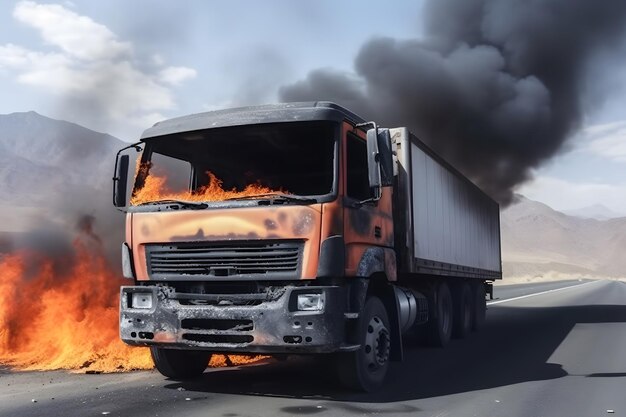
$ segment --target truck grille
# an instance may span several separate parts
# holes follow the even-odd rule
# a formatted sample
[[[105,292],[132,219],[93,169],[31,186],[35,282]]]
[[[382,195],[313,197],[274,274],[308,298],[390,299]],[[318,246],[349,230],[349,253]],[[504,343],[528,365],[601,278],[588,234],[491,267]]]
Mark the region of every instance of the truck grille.
[[[182,319],[180,327],[186,331],[182,336],[183,339],[202,344],[245,344],[250,343],[255,339],[251,333],[254,329],[253,321],[248,319]]]
[[[160,280],[170,280],[175,279],[186,280],[219,278],[223,277],[232,278],[267,279],[299,279],[303,245],[303,241],[282,241],[266,242],[237,241],[235,242],[213,242],[175,243],[163,245],[146,245],[146,252],[149,274],[151,279]]]

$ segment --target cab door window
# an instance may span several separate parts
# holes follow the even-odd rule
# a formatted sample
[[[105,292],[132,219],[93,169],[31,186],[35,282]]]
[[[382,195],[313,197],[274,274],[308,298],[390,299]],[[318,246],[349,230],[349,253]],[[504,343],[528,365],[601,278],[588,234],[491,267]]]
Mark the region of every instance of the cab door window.
[[[347,134],[347,141],[346,163],[347,167],[347,188],[346,192],[347,196],[355,199],[361,201],[371,198],[368,178],[367,149],[366,142],[353,134]]]

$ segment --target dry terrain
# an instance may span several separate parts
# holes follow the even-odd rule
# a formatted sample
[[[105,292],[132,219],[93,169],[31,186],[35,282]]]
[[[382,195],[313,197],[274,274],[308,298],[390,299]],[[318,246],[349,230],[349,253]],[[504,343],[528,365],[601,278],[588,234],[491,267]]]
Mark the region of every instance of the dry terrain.
[[[626,217],[601,220],[571,216],[554,210],[547,205],[518,196],[516,202],[502,211],[501,224],[503,267],[506,283],[578,278],[597,278],[620,279],[626,275],[626,258],[623,254],[626,250]]]

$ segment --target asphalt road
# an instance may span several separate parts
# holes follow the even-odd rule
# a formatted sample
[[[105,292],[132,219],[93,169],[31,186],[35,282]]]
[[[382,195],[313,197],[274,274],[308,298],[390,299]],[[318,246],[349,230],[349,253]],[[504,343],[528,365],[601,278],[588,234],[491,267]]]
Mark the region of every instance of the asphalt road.
[[[537,282],[525,284],[501,285],[502,281],[498,281],[498,284],[494,286],[494,301],[506,300],[514,298],[526,296],[532,294],[537,294],[555,290],[569,286],[573,286],[592,281],[588,279],[581,279],[579,280],[563,280],[559,281]]]
[[[0,416],[220,416],[224,417],[309,415],[330,416],[393,415],[442,416],[626,416],[626,283],[609,281],[566,282],[496,287],[496,300],[489,306],[487,326],[483,331],[464,340],[455,340],[445,350],[407,346],[405,362],[393,365],[385,389],[375,394],[357,394],[344,391],[333,381],[332,374],[318,362],[307,360],[271,361],[238,369],[215,369],[207,371],[201,379],[192,383],[183,383],[167,380],[154,371],[112,375],[69,374],[65,372],[38,372],[16,373],[0,370]]]

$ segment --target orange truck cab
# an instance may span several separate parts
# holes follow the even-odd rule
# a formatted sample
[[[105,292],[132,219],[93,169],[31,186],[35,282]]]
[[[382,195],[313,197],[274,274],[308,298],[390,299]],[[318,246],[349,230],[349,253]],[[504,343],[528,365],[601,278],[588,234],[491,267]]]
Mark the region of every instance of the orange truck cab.
[[[501,278],[498,205],[404,129],[382,129],[332,102],[282,104],[215,111],[163,121],[144,131],[140,141],[117,153],[114,182],[114,204],[126,212],[126,237],[122,247],[123,274],[134,283],[121,288],[120,313],[120,336],[129,345],[149,346],[158,371],[171,378],[188,378],[202,374],[212,353],[309,354],[333,353],[340,380],[352,388],[371,391],[382,385],[390,360],[402,360],[402,335],[408,332],[423,332],[434,345],[445,345],[452,335],[462,336],[482,323],[490,280]],[[463,204],[472,214],[463,213],[461,205],[429,191],[426,183],[423,195],[410,168],[420,152],[457,180],[459,190],[469,190]],[[444,233],[435,215],[436,226],[415,230],[430,209],[444,217],[473,218],[474,232],[450,220],[443,239],[429,234]],[[481,253],[446,246],[448,241],[470,233],[469,239],[489,239]],[[130,150],[140,151],[134,175],[129,172]],[[425,257],[423,246],[434,239],[444,242]],[[426,214],[415,208],[418,199],[426,200]],[[471,264],[475,256],[488,262]],[[448,188],[457,184],[441,178]],[[126,187],[131,176],[134,187]]]

